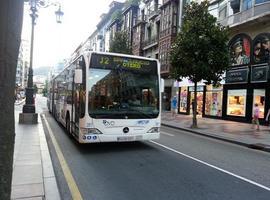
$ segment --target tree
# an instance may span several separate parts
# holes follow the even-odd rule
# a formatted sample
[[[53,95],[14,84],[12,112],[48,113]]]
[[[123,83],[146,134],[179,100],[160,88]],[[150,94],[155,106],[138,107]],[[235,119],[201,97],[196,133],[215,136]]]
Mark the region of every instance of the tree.
[[[224,27],[217,23],[217,19],[208,12],[209,3],[206,0],[201,3],[192,2],[185,6],[185,12],[183,20],[183,25],[181,30],[178,34],[175,42],[172,46],[171,53],[172,76],[178,80],[184,77],[186,77],[194,83],[194,101],[193,120],[192,127],[197,128],[197,121],[196,117],[197,111],[197,83],[203,80],[209,84],[211,83],[215,85],[221,81],[223,75],[229,64],[229,56],[227,44],[229,37],[228,28]]]
[[[110,52],[118,53],[131,54],[132,54],[132,50],[130,44],[129,37],[128,39],[128,34],[124,31],[118,31],[120,32],[116,32],[110,44]]]
[[[15,137],[14,118],[14,101],[15,81],[17,62],[18,55],[21,38],[22,23],[23,15],[23,9],[24,1],[18,0],[5,0],[0,2],[0,63],[0,111],[1,109],[0,116],[0,199],[10,199],[11,189],[12,173],[13,163],[14,141]]]

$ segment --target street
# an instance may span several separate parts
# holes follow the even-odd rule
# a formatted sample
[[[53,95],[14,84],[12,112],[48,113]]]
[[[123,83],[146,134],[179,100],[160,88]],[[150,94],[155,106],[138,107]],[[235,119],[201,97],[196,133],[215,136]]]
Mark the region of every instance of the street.
[[[270,158],[269,153],[253,150],[240,146],[208,138],[171,128],[162,127],[160,140],[146,142],[93,144],[81,145],[67,135],[64,130],[53,118],[48,112],[46,108],[46,98],[37,95],[36,102],[37,112],[44,113],[47,121],[62,152],[81,194],[83,199],[108,200],[115,199],[119,200],[134,199],[158,199],[162,200],[167,199],[259,199],[269,199],[270,189]],[[54,166],[58,184],[62,199],[72,199],[68,186],[55,151],[55,149],[47,129],[45,131]]]

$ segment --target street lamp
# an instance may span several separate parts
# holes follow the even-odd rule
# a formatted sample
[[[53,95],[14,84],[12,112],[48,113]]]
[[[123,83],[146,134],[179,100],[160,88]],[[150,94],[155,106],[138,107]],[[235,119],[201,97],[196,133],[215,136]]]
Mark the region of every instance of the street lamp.
[[[35,113],[35,105],[33,95],[34,95],[33,80],[33,66],[32,68],[33,62],[33,54],[34,34],[34,27],[36,23],[36,19],[38,16],[37,14],[38,8],[45,8],[51,5],[57,6],[58,4],[58,10],[55,12],[56,16],[56,21],[57,23],[61,23],[61,19],[64,14],[61,10],[61,6],[60,3],[54,3],[43,0],[25,0],[25,2],[29,2],[31,14],[30,15],[32,20],[31,27],[32,28],[31,33],[31,37],[30,58],[30,63],[29,68],[27,85],[26,92],[26,101],[24,106],[23,107],[23,113],[20,113],[19,119],[19,123],[37,123],[37,113]]]

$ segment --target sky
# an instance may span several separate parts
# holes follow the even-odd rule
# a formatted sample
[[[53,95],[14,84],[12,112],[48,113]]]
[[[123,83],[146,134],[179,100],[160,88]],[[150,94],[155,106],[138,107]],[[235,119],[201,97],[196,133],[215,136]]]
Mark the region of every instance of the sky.
[[[61,4],[61,8],[64,13],[61,24],[56,23],[55,11],[59,8],[52,5],[46,8],[39,8],[38,13],[38,17],[36,21],[34,37],[34,44],[33,67],[34,68],[45,66],[51,66],[56,65],[56,63],[66,58],[69,58],[76,48],[90,36],[94,31],[100,19],[101,13],[107,13],[109,9],[109,5],[113,0],[58,0]],[[31,18],[29,15],[29,4],[25,4],[24,19],[22,35],[22,38],[30,41],[31,33]],[[118,1],[123,2],[123,0]]]

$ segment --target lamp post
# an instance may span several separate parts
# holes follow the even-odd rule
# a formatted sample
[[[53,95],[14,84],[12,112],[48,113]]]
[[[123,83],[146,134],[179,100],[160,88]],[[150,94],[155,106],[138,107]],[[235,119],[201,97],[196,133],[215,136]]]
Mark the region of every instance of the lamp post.
[[[33,79],[33,58],[34,38],[34,29],[36,22],[38,8],[45,8],[51,5],[57,6],[58,5],[59,6],[57,11],[55,12],[56,16],[56,21],[57,23],[61,23],[61,19],[64,14],[61,10],[61,5],[58,3],[51,3],[47,1],[43,0],[29,0],[29,2],[31,14],[30,13],[31,19],[31,37],[30,58],[30,62],[28,76],[26,92],[26,101],[24,106],[23,107],[23,111],[24,112],[20,113],[19,119],[19,123],[30,123],[34,124],[37,123],[37,113],[35,113],[35,104],[33,94],[34,96]],[[28,0],[24,1],[28,2]]]

